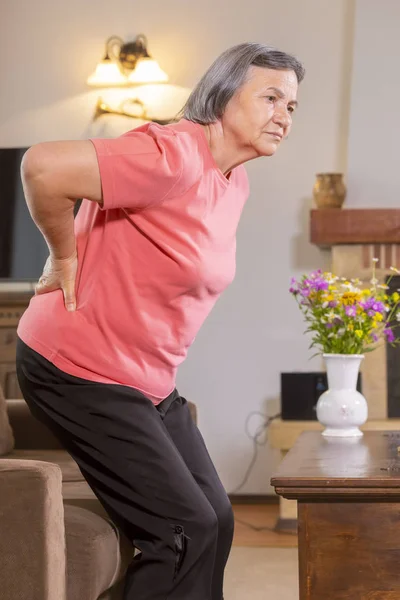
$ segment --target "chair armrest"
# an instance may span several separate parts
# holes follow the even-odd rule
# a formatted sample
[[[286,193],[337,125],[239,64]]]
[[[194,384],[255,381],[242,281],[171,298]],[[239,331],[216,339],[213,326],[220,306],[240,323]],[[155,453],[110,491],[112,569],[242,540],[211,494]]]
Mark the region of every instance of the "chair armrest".
[[[7,399],[6,401],[8,416],[15,440],[15,449],[63,449],[62,445],[52,433],[49,429],[33,416],[24,399]],[[188,400],[188,406],[194,422],[197,423],[197,406],[192,402]]]
[[[49,429],[33,416],[24,399],[8,399],[6,402],[8,416],[15,440],[15,449],[61,449],[62,446]]]
[[[190,401],[188,401],[188,406],[193,420],[197,425],[197,405]]]
[[[18,600],[28,598],[32,600],[66,600],[66,561],[64,515],[62,496],[62,483],[61,470],[58,465],[52,463],[4,458],[0,460],[0,567],[1,597],[11,600]]]

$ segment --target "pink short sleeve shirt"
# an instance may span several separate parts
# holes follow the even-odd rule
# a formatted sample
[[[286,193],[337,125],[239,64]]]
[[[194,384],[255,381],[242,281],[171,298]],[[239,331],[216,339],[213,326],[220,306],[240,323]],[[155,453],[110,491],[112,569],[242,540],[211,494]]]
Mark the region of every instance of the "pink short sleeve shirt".
[[[201,126],[183,118],[179,123],[166,126],[147,124],[114,139],[92,139],[99,163],[104,206],[84,199],[75,221],[79,268],[76,282],[77,310],[71,313],[66,311],[61,290],[33,297],[19,324],[18,334],[25,343],[66,373],[92,381],[125,385],[136,388],[157,404],[174,390],[177,369],[184,359],[198,331],[220,295],[233,280],[235,272],[236,232],[242,210],[249,193],[247,174],[243,166],[234,168],[227,179],[215,163]]]

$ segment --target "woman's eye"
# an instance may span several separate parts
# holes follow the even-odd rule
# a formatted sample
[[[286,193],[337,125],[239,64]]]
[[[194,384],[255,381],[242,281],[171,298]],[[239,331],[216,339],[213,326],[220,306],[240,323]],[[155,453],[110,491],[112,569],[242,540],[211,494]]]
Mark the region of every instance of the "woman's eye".
[[[266,97],[269,101],[274,102],[276,99],[276,97],[274,96],[266,96]]]
[[[295,112],[295,108],[292,106],[290,106],[289,105],[288,110],[290,113],[294,113]]]

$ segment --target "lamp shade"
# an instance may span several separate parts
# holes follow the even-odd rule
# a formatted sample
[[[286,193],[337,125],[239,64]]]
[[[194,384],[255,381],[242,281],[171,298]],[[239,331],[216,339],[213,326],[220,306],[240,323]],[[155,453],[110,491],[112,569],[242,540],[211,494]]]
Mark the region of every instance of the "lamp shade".
[[[109,58],[106,57],[98,64],[93,74],[88,78],[87,83],[88,85],[104,87],[108,86],[127,85],[127,78],[120,72],[118,65]]]
[[[130,74],[128,78],[129,83],[134,84],[159,83],[163,83],[168,81],[168,76],[160,67],[157,61],[149,57],[139,58],[136,66]]]

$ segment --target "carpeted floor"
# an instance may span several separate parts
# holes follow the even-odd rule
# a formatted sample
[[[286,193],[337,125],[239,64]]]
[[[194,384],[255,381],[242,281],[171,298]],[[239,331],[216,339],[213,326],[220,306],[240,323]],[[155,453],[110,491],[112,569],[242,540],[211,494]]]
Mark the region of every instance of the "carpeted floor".
[[[247,547],[233,546],[226,570],[224,592],[226,600],[298,600],[298,557],[296,548],[281,548]]]

